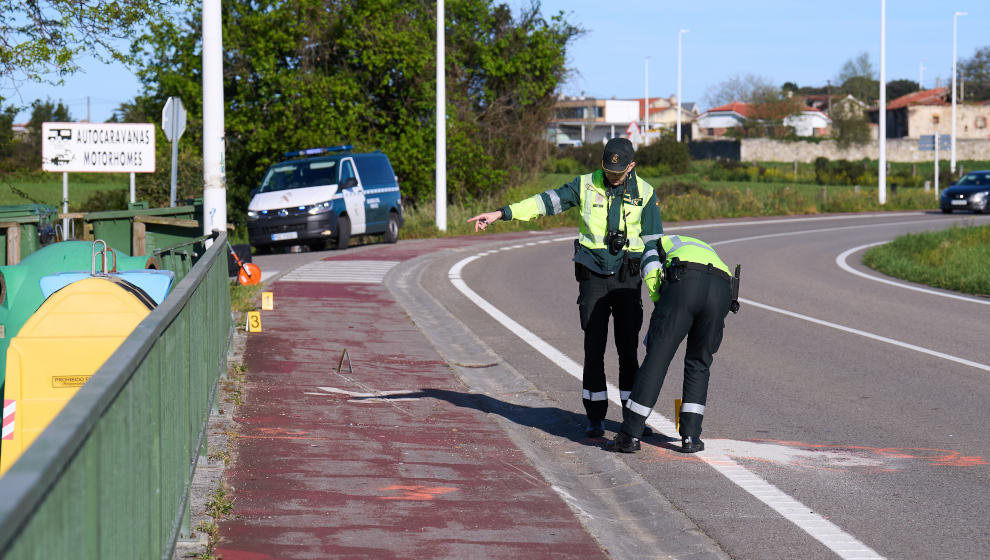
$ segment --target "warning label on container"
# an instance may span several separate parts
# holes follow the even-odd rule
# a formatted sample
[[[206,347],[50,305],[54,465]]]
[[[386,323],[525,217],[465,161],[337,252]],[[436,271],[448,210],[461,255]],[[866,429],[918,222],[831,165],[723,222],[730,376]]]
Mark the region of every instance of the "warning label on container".
[[[52,376],[52,387],[55,388],[82,387],[86,383],[91,376],[79,375],[77,376]]]
[[[135,172],[150,173],[155,171],[155,125],[151,123],[49,123],[42,123],[42,169],[46,171],[67,172]]]

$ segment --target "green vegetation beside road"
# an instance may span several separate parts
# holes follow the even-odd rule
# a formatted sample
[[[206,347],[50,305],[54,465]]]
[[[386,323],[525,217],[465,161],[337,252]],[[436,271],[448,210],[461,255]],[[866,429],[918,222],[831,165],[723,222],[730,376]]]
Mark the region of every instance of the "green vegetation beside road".
[[[865,187],[784,183],[755,183],[704,179],[698,172],[683,175],[667,176],[643,176],[658,192],[664,223],[704,219],[819,214],[823,213],[937,209],[938,203],[933,192],[918,188],[903,188],[888,191],[887,203],[882,207],[877,203],[877,187]],[[467,219],[484,211],[492,210],[570,181],[576,174],[546,173],[522,185],[505,189],[504,194],[448,206],[446,235],[462,235],[473,233],[473,228],[466,223]],[[405,215],[406,223],[400,234],[403,238],[438,237],[435,225],[435,207],[431,204],[422,204],[415,207],[407,206]],[[531,222],[499,222],[487,232],[538,230],[559,227],[578,227],[579,212],[571,211],[560,215],[543,217]]]
[[[954,291],[990,297],[990,226],[985,226],[953,227],[941,231],[910,234],[900,237],[889,243],[869,249],[863,257],[864,264],[882,273],[905,280]]]

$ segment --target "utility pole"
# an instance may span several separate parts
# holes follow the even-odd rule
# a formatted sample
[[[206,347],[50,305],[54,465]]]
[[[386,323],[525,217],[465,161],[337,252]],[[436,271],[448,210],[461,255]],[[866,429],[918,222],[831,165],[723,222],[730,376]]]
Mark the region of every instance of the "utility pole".
[[[644,123],[644,133],[649,131],[649,91],[648,69],[650,56],[645,56],[645,67],[644,76],[645,87]]]
[[[923,78],[924,74],[924,70],[926,69],[924,65],[924,59],[921,59],[919,66],[919,82],[918,80],[919,88],[919,92],[925,89],[923,84],[924,84]]]
[[[879,153],[878,158],[878,202],[882,207],[886,202],[886,96],[885,77],[886,65],[885,56],[886,52],[885,45],[885,36],[886,32],[885,17],[886,12],[885,5],[885,0],[881,0],[881,43],[878,118]]]
[[[202,47],[203,129],[203,160],[204,172],[203,211],[203,234],[209,235],[216,230],[225,232],[227,223],[226,208],[224,109],[223,92],[222,29],[221,0],[202,0]]]
[[[957,22],[958,16],[966,16],[967,12],[955,12],[953,18],[953,65],[952,69],[953,73],[952,78],[952,109],[951,116],[952,120],[951,127],[951,137],[950,141],[951,145],[950,172],[954,173],[956,166],[956,119],[957,91],[956,87],[957,79]]]
[[[681,98],[682,94],[681,90],[682,74],[682,35],[690,31],[686,29],[680,29],[678,33],[678,53],[677,76],[677,116],[676,139],[679,143],[682,138],[682,134],[681,130],[682,124],[682,102]]]
[[[438,230],[446,231],[446,124],[445,77],[445,29],[444,0],[438,0],[437,4],[436,41],[436,136],[435,140],[436,152],[436,202],[435,217]]]

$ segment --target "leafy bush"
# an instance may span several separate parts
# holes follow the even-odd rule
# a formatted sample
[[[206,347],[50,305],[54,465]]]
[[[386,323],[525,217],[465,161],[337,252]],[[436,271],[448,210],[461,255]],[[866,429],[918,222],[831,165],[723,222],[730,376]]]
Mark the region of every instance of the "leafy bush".
[[[683,174],[689,171],[691,159],[687,144],[668,137],[663,137],[657,141],[639,148],[635,154],[636,165],[666,165],[673,174]]]

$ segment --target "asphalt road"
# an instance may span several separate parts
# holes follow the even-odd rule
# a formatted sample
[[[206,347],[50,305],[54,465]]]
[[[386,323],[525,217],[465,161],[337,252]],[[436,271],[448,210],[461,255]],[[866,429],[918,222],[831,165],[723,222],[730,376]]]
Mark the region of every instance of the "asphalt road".
[[[743,264],[742,312],[728,317],[724,343],[715,358],[703,436],[709,449],[695,457],[678,454],[659,437],[644,442],[643,452],[620,458],[733,558],[990,558],[990,317],[988,298],[953,298],[947,291],[906,289],[902,283],[884,283],[852,273],[849,269],[880,277],[859,263],[863,250],[846,251],[911,232],[944,228],[957,223],[990,224],[990,217],[911,212],[666,225],[666,232],[697,236],[713,244],[728,264]],[[457,269],[464,285],[573,363],[583,360],[571,261],[573,232],[561,230],[534,237],[535,244],[503,243]],[[478,306],[450,281],[451,269],[467,256],[462,253],[438,259],[423,274],[420,284],[500,356],[565,409],[581,413],[580,384],[559,359],[551,360]],[[660,428],[673,416],[673,401],[681,392],[680,353],[674,361],[652,417]],[[614,353],[606,362],[611,382],[616,380]],[[612,404],[608,418],[619,421],[621,411]],[[644,295],[646,317],[653,306]]]

